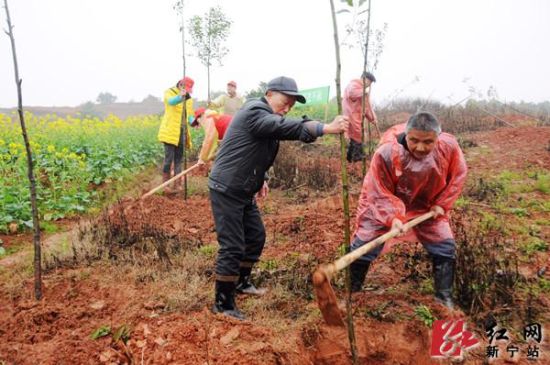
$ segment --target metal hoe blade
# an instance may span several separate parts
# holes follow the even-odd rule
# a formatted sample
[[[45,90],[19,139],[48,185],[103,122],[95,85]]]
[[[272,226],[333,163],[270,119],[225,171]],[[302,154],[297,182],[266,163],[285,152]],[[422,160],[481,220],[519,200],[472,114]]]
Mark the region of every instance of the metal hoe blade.
[[[320,267],[313,273],[313,281],[315,294],[319,308],[326,323],[331,326],[338,326],[345,327],[344,321],[342,317],[342,314],[338,306],[336,295],[330,283],[330,277],[325,273],[324,267]]]

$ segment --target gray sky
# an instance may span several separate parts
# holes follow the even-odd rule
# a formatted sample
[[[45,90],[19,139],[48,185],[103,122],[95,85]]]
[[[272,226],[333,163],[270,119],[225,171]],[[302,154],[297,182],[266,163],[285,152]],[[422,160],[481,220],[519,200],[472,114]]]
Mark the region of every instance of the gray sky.
[[[550,101],[550,0],[372,0],[372,22],[375,29],[388,22],[384,51],[375,74],[378,80],[373,89],[374,101],[381,103],[404,87],[400,96],[430,97],[446,102],[459,100],[468,95],[468,84],[485,93],[492,84],[501,100]],[[100,92],[107,91],[117,96],[119,101],[140,101],[149,94],[161,96],[164,90],[175,83],[182,74],[181,47],[178,16],[172,8],[174,0],[9,0],[16,41],[25,105],[74,106],[96,98]],[[187,17],[205,12],[211,5],[220,4],[233,23],[228,44],[230,51],[221,68],[215,63],[212,72],[212,90],[223,90],[228,79],[236,79],[240,93],[256,87],[259,82],[281,75],[293,76],[301,89],[330,85],[334,95],[335,60],[329,0],[186,0]],[[14,107],[17,102],[9,38],[3,32],[0,38],[0,107]],[[187,74],[196,80],[194,95],[199,99],[206,99],[206,69],[194,55],[194,49],[187,45]],[[361,75],[362,59],[360,48],[342,51],[342,81],[344,85],[352,78]],[[342,38],[344,24],[350,20],[346,14],[339,16]],[[1,8],[2,28],[6,27],[5,11]],[[419,81],[411,84],[418,75]]]

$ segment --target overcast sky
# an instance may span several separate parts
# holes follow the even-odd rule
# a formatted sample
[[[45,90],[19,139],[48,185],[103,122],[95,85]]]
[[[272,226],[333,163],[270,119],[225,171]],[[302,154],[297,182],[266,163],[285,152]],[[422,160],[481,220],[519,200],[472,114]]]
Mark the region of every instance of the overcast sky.
[[[491,85],[495,87],[501,100],[550,101],[550,0],[372,0],[372,23],[375,29],[388,24],[383,53],[374,72],[378,80],[373,89],[373,99],[380,104],[402,89],[401,96],[430,97],[444,102],[457,101],[468,95],[468,85],[485,93]],[[140,101],[149,94],[160,96],[166,88],[172,86],[182,74],[181,39],[178,14],[171,8],[175,0],[9,0],[17,47],[20,75],[23,79],[23,105],[74,106],[95,99],[100,92],[107,91],[117,96],[119,101]],[[229,53],[220,68],[216,63],[212,71],[212,90],[223,90],[228,79],[237,81],[240,93],[257,87],[258,83],[284,74],[296,79],[301,89],[330,85],[334,95],[335,59],[329,0],[185,0],[187,17],[205,13],[210,6],[218,4],[233,21],[228,43]],[[13,107],[17,102],[9,38],[2,32],[0,39],[0,107]],[[194,55],[195,51],[187,45],[187,74],[196,80],[194,95],[199,99],[206,99],[206,69]],[[362,72],[362,57],[360,48],[342,50],[342,80],[344,84]],[[343,38],[343,26],[350,18],[343,13],[339,18]],[[2,27],[6,28],[5,12],[2,7]]]

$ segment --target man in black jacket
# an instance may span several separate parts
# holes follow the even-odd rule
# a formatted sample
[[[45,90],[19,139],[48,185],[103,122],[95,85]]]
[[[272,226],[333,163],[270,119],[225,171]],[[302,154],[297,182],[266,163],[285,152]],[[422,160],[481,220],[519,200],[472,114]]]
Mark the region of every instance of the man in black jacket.
[[[284,117],[297,101],[303,104],[307,101],[298,92],[296,82],[291,78],[280,76],[268,82],[265,96],[259,99],[248,101],[235,115],[227,131],[213,166],[208,183],[212,208],[219,245],[219,250],[216,265],[216,291],[213,312],[227,315],[240,319],[245,319],[235,304],[235,293],[261,295],[266,291],[257,288],[250,282],[250,275],[254,264],[258,261],[263,249],[266,237],[263,223],[255,201],[255,196],[264,197],[268,190],[266,173],[273,163],[277,154],[280,140],[300,140],[307,143],[311,143],[324,134],[342,134],[347,128],[349,123],[346,117],[338,116],[328,125],[305,118],[299,119]]]

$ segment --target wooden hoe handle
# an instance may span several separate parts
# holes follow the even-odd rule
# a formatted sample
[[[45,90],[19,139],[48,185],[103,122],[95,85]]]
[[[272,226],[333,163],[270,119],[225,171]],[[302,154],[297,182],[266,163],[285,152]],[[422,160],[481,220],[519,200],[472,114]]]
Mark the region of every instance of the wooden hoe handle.
[[[394,229],[371,241],[351,252],[343,256],[334,262],[326,265],[324,268],[324,272],[329,278],[337,272],[345,268],[360,257],[371,251],[373,249],[379,246],[387,240],[395,237],[399,234],[398,230]],[[433,217],[435,213],[431,211],[429,212],[417,217],[404,224],[404,229],[407,230]]]
[[[189,168],[172,177],[172,178],[164,182],[160,185],[154,188],[142,196],[141,199],[143,199],[151,195],[178,179],[185,175],[199,166],[201,166],[199,164],[195,164]]]

